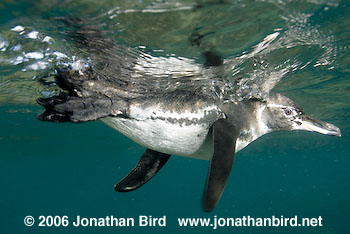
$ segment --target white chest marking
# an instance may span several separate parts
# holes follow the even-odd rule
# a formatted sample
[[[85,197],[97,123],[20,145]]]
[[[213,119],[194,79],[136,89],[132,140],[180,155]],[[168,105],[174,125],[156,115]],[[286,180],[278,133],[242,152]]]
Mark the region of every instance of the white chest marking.
[[[263,111],[264,111],[266,107],[262,106],[257,109],[256,115],[256,119],[257,125],[250,126],[250,128],[243,131],[242,131],[240,136],[237,140],[236,145],[236,150],[237,152],[242,149],[246,147],[249,144],[254,141],[261,136],[269,132],[270,131],[266,125],[264,120],[263,119]]]

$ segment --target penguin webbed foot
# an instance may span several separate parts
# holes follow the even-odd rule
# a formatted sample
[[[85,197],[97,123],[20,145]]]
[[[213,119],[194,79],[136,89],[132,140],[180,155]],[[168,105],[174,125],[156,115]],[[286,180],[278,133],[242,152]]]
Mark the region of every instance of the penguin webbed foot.
[[[69,121],[70,117],[73,114],[70,112],[60,113],[55,110],[55,106],[59,105],[66,102],[68,98],[68,94],[62,92],[58,95],[57,95],[47,98],[39,98],[36,100],[38,104],[44,107],[45,108],[45,112],[37,116],[38,119],[42,121],[61,122],[65,122]]]
[[[83,122],[87,121],[96,120],[100,118],[109,116],[126,115],[127,106],[127,102],[119,98],[98,97],[94,98],[90,97],[86,98],[71,96],[64,93],[59,93],[61,94],[52,97],[46,98],[41,98],[37,99],[37,103],[45,108],[44,113],[38,115],[38,119],[43,121],[60,122],[65,122],[69,121],[74,122]]]

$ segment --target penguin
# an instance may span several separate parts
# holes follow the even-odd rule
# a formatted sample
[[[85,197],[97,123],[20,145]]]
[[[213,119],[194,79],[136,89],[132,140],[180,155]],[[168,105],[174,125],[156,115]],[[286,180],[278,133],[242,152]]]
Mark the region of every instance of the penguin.
[[[342,136],[339,128],[332,124],[317,120],[306,115],[303,110],[287,97],[277,93],[270,93],[266,101],[256,100],[246,100],[239,102],[225,102],[198,92],[184,91],[176,91],[160,95],[131,99],[96,97],[82,97],[62,95],[38,99],[38,103],[46,108],[45,112],[37,117],[41,120],[46,121],[63,122],[67,121],[76,122],[82,122],[100,119],[105,123],[128,137],[137,143],[147,148],[136,167],[123,179],[115,186],[115,190],[123,192],[135,190],[143,185],[153,177],[165,164],[171,155],[176,155],[205,160],[210,160],[210,166],[205,193],[204,202],[205,211],[210,211],[215,207],[221,196],[230,173],[236,153],[258,138],[272,131],[289,130],[307,130],[329,135]]]
[[[77,62],[74,66],[64,69],[58,69],[55,77],[56,83],[62,90],[61,94],[50,97],[37,99],[38,104],[44,107],[45,111],[38,116],[38,120],[57,122],[82,122],[100,120],[147,149],[131,172],[115,185],[115,190],[121,192],[133,191],[147,183],[167,162],[172,155],[176,155],[209,161],[209,170],[203,200],[205,212],[210,212],[215,208],[223,192],[231,171],[236,153],[258,138],[273,131],[290,130],[301,130],[312,131],[328,135],[341,136],[341,131],[337,126],[310,117],[293,101],[282,94],[271,92],[273,85],[267,89],[264,98],[245,98],[234,100],[220,98],[204,87],[193,89],[187,89],[177,86],[166,89],[157,89],[152,82],[159,80],[175,79],[184,80],[195,77],[207,76],[207,80],[211,80],[217,70],[216,67],[199,65],[183,58],[158,58],[132,50],[121,45],[113,44],[111,51],[118,52],[116,56],[108,58],[109,53],[103,53],[104,50],[94,48],[94,56],[99,60],[95,67],[83,66]],[[87,33],[77,36],[84,46],[101,46],[101,40],[98,32],[90,29]],[[91,38],[94,34],[99,43],[95,43]],[[139,77],[145,78],[136,82]],[[222,62],[214,64],[222,66]],[[83,37],[87,34],[90,38]]]

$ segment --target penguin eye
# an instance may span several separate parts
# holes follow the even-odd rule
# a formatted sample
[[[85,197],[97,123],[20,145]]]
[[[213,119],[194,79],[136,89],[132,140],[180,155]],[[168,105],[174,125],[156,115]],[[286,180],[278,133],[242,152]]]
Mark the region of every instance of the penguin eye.
[[[288,116],[292,115],[293,114],[293,110],[292,110],[288,108],[287,107],[284,111],[284,113]]]

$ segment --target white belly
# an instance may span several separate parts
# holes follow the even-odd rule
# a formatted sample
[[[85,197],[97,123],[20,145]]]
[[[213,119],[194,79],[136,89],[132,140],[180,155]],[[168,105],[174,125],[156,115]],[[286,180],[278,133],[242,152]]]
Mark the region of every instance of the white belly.
[[[210,126],[206,124],[191,124],[189,125],[176,123],[172,123],[159,119],[148,119],[140,120],[112,117],[108,117],[101,120],[104,121],[103,122],[125,135],[137,143],[145,147],[164,153],[203,159],[209,159],[211,152],[207,152],[207,149],[212,147],[205,146],[201,147],[207,136]]]
[[[139,121],[121,118],[108,117],[101,120],[104,121],[103,122],[125,135],[137,143],[147,148],[155,150],[164,153],[205,160],[210,160],[213,153],[212,136],[208,134],[210,126],[205,124],[199,125],[182,126],[178,124],[170,124],[160,120],[150,120]],[[236,146],[236,152],[237,152],[246,147],[250,143],[256,139],[245,139],[241,137],[237,139]]]
[[[211,134],[207,134],[215,121],[223,116],[221,112],[216,105],[200,105],[200,101],[191,105],[179,103],[174,103],[174,106],[165,105],[159,100],[153,103],[131,103],[128,110],[127,117],[109,117],[102,119],[103,122],[125,135],[137,143],[147,148],[164,153],[206,160],[210,159],[212,155],[212,141]]]

